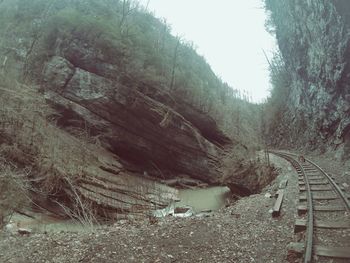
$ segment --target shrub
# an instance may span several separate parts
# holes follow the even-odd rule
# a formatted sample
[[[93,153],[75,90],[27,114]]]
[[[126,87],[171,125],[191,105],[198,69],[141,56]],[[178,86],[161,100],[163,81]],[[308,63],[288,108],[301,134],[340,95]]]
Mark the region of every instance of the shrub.
[[[23,171],[17,170],[11,165],[7,163],[7,161],[2,159],[0,162],[0,229],[8,223],[11,217],[14,212],[19,210],[28,204],[29,200],[29,196],[28,195],[30,186],[27,180],[27,174]],[[1,155],[1,148],[0,153]]]

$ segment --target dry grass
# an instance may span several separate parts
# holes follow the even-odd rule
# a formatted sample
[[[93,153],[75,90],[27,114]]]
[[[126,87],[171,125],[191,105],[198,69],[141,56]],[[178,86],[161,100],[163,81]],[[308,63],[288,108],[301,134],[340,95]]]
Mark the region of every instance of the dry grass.
[[[19,210],[26,205],[27,205],[30,199],[28,194],[31,187],[27,179],[27,171],[21,171],[13,167],[4,160],[0,160],[0,229],[9,222],[14,212]]]
[[[50,116],[57,113],[52,110],[46,102],[44,96],[34,89],[36,87],[30,87],[14,82],[10,82],[0,76],[0,157],[15,170],[22,171],[29,171],[24,179],[30,187],[30,192],[35,192],[44,201],[47,197],[64,196],[63,198],[55,199],[66,215],[77,220],[82,224],[90,228],[96,223],[96,209],[89,200],[89,196],[84,195],[78,185],[82,178],[98,178],[104,171],[97,169],[102,165],[119,165],[112,156],[101,149],[98,140],[93,140],[85,130],[66,131],[57,127]],[[137,207],[138,197],[144,205],[142,194],[153,193],[168,193],[170,189],[160,186],[151,180],[147,180],[131,176],[121,177],[117,180],[130,189],[130,202],[134,202]],[[9,207],[9,213],[14,210]],[[137,196],[132,196],[133,192]]]
[[[44,97],[33,88],[20,84],[15,81],[11,82],[5,76],[0,76],[0,181],[1,185],[0,218],[7,218],[20,203],[28,204],[22,200],[28,199],[28,187],[46,196],[59,192],[63,185],[75,193],[74,182],[83,175],[87,165],[92,165],[98,161],[93,151],[93,146],[57,128],[54,123],[48,121],[49,117],[53,112],[45,101]],[[87,215],[91,210],[87,211],[86,206],[81,199],[75,205],[74,210],[83,209],[83,214],[76,215],[91,219],[91,215]],[[24,197],[16,195],[19,188]],[[73,209],[69,213],[73,216]],[[20,177],[18,174],[26,174]],[[15,194],[16,198],[11,197]]]

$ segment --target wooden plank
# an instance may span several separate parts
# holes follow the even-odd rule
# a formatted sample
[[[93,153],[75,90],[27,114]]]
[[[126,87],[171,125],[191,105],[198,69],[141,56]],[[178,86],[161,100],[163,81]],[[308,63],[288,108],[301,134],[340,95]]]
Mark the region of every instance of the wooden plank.
[[[279,185],[279,189],[285,189],[288,183],[288,179],[285,179],[281,181]]]
[[[318,228],[333,229],[350,229],[350,222],[344,221],[331,221],[315,220],[314,223],[314,227]],[[295,223],[294,232],[297,233],[306,230],[306,220],[302,219],[296,219]]]
[[[322,256],[336,258],[349,258],[350,260],[350,247],[328,247],[316,245],[314,247],[314,253],[319,256]]]
[[[280,212],[283,200],[284,195],[284,191],[285,190],[281,189],[277,191],[278,193],[278,197],[275,203],[273,208],[272,217],[276,217],[280,215]]]

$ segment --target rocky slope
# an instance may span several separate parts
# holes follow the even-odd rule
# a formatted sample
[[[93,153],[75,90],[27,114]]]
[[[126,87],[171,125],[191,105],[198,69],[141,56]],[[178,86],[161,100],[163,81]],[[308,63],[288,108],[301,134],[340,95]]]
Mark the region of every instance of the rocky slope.
[[[31,87],[23,85],[14,85],[12,79],[6,87],[2,78],[0,84],[0,103],[2,107],[0,113],[1,124],[0,129],[0,180],[1,184],[0,209],[0,227],[7,216],[11,217],[13,210],[28,209],[31,201],[35,209],[42,208],[58,215],[78,217],[87,222],[93,222],[97,214],[114,218],[122,218],[129,213],[132,217],[141,216],[143,212],[166,206],[178,198],[177,190],[159,183],[150,177],[140,176],[141,172],[128,165],[119,157],[104,149],[90,137],[75,136],[58,127],[49,119],[58,114],[45,103],[45,98]]]
[[[54,93],[47,93],[48,98],[55,103],[62,112],[62,118],[57,120],[65,126],[80,120],[92,134],[97,134],[105,147],[135,166],[141,172],[165,179],[180,175],[196,178],[211,183],[218,182],[219,174],[216,169],[220,148],[206,139],[196,127],[173,109],[165,104],[155,100],[133,88],[77,67],[62,57],[53,57],[46,65],[43,74],[43,78],[45,82],[45,87]],[[231,141],[218,132],[217,139],[224,138],[227,142]]]
[[[269,27],[275,32],[282,58],[282,62],[271,75],[280,76],[285,73],[283,81],[276,84],[273,93],[277,94],[275,100],[282,101],[275,112],[275,121],[270,127],[271,135],[269,139],[271,144],[275,146],[298,147],[324,151],[335,151],[337,157],[347,160],[350,156],[350,22],[349,17],[350,3],[345,0],[330,1],[320,0],[303,1],[283,0],[265,0],[266,6],[270,14]]]

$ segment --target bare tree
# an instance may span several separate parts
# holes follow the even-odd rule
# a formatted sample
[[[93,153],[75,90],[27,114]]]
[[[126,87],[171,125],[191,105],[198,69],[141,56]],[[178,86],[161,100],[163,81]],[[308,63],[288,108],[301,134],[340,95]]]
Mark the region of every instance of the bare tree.
[[[145,8],[147,11],[150,3],[150,0],[148,0]]]
[[[127,20],[130,15],[136,10],[137,10],[139,6],[139,2],[135,3],[131,0],[123,0],[122,7],[122,15],[120,21],[120,30],[121,34],[123,34],[128,31],[127,24]]]
[[[176,45],[174,51],[172,63],[172,71],[171,75],[170,90],[173,90],[175,83],[175,75],[177,64],[178,57],[179,53],[179,49],[181,42],[181,38],[179,37],[175,38],[177,39]]]
[[[43,25],[45,25],[47,21],[46,21],[49,15],[49,10],[50,12],[52,5],[53,7],[53,2],[48,2],[44,7],[42,12],[39,18],[37,20],[42,22],[33,24],[33,26],[31,30],[31,37],[32,39],[28,49],[27,49],[24,62],[24,68],[23,72],[24,78],[25,80],[29,72],[28,66],[30,57],[32,54],[36,46],[43,34],[43,30],[42,29]]]
[[[165,45],[165,41],[168,31],[169,33],[169,28],[166,19],[162,19],[164,20],[161,20],[163,25],[159,30],[158,38],[157,38],[156,43],[155,50],[156,48],[159,52],[163,52],[164,50]]]

